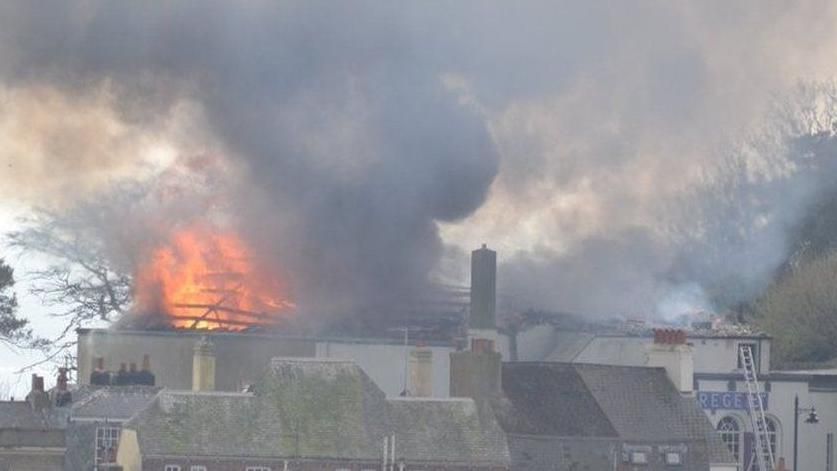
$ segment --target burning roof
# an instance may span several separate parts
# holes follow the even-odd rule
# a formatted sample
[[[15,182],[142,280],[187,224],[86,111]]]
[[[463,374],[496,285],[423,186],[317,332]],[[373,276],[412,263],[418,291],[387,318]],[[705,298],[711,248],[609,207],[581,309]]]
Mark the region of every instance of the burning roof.
[[[130,323],[150,327],[238,330],[276,325],[289,316],[294,306],[288,295],[286,286],[275,273],[271,273],[258,266],[244,240],[234,233],[221,231],[202,225],[193,225],[174,232],[170,240],[157,246],[139,269],[135,277],[135,304]]]

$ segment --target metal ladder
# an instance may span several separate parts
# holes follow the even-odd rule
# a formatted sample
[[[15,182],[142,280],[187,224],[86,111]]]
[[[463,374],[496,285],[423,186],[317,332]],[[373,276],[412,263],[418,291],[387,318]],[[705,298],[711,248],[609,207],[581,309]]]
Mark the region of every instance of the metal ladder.
[[[754,432],[755,458],[760,471],[773,471],[775,467],[774,455],[769,438],[766,419],[754,361],[752,347],[748,345],[739,345],[739,354],[743,366],[748,395],[748,405],[750,421]]]

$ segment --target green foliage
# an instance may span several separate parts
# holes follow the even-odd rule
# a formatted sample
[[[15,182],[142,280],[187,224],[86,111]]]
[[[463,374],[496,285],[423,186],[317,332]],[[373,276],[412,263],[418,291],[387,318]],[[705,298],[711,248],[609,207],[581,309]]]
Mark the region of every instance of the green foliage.
[[[13,269],[5,263],[3,259],[0,259],[0,341],[10,345],[25,347],[34,346],[37,342],[34,338],[31,330],[28,326],[28,320],[18,317],[17,312],[18,304],[16,294],[12,291],[15,283]]]
[[[766,292],[754,305],[754,312],[757,322],[765,331],[774,336],[773,357],[777,365],[794,363],[822,362],[837,358],[837,274],[837,251],[833,251],[801,266],[795,270],[787,273],[771,286]]]

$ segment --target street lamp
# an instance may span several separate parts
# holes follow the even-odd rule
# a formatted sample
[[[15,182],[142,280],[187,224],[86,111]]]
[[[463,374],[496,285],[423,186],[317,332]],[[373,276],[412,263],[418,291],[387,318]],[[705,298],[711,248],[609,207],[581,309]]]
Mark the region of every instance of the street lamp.
[[[813,424],[817,424],[819,421],[815,407],[805,408],[800,408],[798,395],[796,395],[794,402],[794,443],[793,466],[793,471],[797,471],[798,445],[798,421],[800,413],[808,413],[804,423]]]

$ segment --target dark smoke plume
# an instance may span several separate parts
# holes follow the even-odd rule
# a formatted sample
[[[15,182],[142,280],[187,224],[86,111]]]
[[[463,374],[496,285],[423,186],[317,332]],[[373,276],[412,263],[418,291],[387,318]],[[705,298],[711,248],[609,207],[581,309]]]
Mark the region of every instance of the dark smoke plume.
[[[208,126],[207,133],[220,143],[228,160],[241,162],[246,179],[227,195],[231,216],[256,246],[261,259],[267,258],[288,275],[301,306],[323,310],[352,310],[363,304],[384,305],[423,288],[443,249],[436,222],[461,220],[482,204],[497,170],[498,158],[483,118],[443,82],[444,65],[430,59],[399,7],[368,4],[256,2],[241,6],[227,2],[153,4],[100,2],[6,3],[2,8],[0,24],[5,39],[3,77],[9,88],[41,84],[71,95],[107,85],[121,120],[131,126],[153,130],[181,101],[196,103]],[[75,149],[66,148],[66,159],[77,160]]]
[[[178,153],[223,155],[229,170],[214,176],[228,218],[244,231],[262,258],[289,275],[300,304],[319,311],[344,312],[385,305],[420,292],[431,277],[467,262],[439,264],[441,257],[461,258],[467,249],[487,241],[501,252],[501,289],[532,305],[600,314],[653,311],[660,300],[696,283],[709,291],[731,277],[744,281],[747,296],[765,283],[787,250],[785,235],[823,188],[800,169],[790,139],[830,129],[819,125],[803,129],[776,129],[770,108],[802,79],[822,80],[833,76],[835,6],[830,1],[764,1],[680,3],[638,2],[467,2],[426,3],[283,1],[225,2],[3,2],[0,6],[0,86],[16,103],[36,87],[101,107],[117,159],[102,159],[101,165],[120,177],[135,171],[124,162],[148,163],[129,148],[159,149],[157,138]],[[40,153],[44,165],[25,173],[32,181],[48,173],[51,158],[81,163],[79,179],[88,186],[89,146]],[[817,98],[803,95],[798,106],[804,110]],[[782,199],[764,192],[779,187]],[[723,185],[725,200],[712,189]]]

